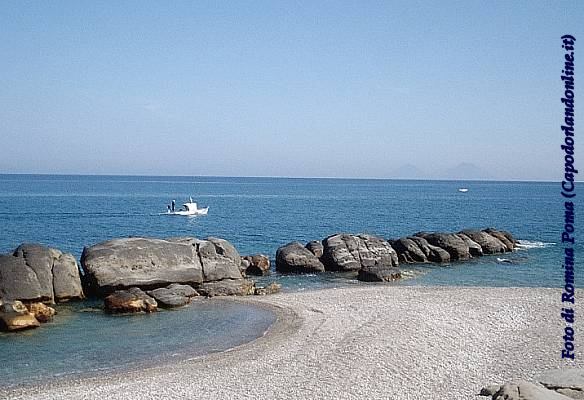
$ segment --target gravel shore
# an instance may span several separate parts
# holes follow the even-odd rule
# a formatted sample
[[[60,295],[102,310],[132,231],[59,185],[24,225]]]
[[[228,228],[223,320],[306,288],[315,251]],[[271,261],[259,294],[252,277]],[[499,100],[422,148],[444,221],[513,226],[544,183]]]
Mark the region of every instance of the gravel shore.
[[[546,369],[577,366],[561,360],[563,325],[559,316],[561,307],[559,289],[520,288],[403,287],[375,285],[370,287],[330,289],[233,300],[259,304],[276,310],[279,319],[264,337],[226,352],[134,371],[90,378],[74,379],[0,392],[0,398],[21,399],[357,399],[485,399],[476,395],[484,385],[520,378],[528,379]],[[582,332],[583,325],[578,318],[576,332]]]

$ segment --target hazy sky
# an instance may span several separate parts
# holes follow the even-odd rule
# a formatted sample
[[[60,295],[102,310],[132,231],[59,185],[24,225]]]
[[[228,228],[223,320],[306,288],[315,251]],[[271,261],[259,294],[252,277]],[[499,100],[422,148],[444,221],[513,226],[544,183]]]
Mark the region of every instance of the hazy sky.
[[[584,98],[584,1],[533,2],[489,1],[482,2],[264,1],[227,2],[59,1],[3,1],[0,5],[0,140],[0,173],[46,173],[269,176],[392,177],[410,175],[433,178],[467,174],[481,178],[558,180],[562,171],[561,157],[562,83],[559,79],[563,64],[560,36],[569,33],[576,36],[576,97]],[[584,109],[578,104],[576,126],[584,126]]]

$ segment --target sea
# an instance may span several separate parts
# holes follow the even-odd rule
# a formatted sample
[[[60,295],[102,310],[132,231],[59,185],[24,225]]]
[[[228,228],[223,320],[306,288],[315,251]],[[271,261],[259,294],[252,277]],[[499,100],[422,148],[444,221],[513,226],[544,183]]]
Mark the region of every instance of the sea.
[[[363,179],[119,176],[38,175],[0,175],[0,253],[9,253],[21,243],[41,243],[80,256],[84,247],[113,238],[140,236],[161,238],[183,236],[224,238],[233,243],[242,255],[264,253],[274,261],[276,249],[289,242],[319,240],[339,232],[372,234],[390,239],[425,231],[456,232],[463,229],[492,227],[509,231],[521,242],[521,249],[512,253],[441,265],[403,265],[405,280],[387,285],[389,291],[392,285],[438,285],[504,287],[551,287],[561,291],[563,280],[561,235],[564,225],[564,207],[558,182],[435,181]],[[58,314],[53,321],[36,330],[13,334],[0,334],[0,374],[3,378],[0,387],[133,367],[186,354],[194,356],[225,350],[263,335],[276,317],[270,310],[212,299],[197,301],[184,309],[137,316],[110,316],[102,312],[100,303],[94,300],[57,306]],[[269,277],[259,278],[259,284],[280,282],[285,292],[369,284],[358,282],[353,275],[331,273],[287,276],[273,272]],[[208,215],[193,217],[170,216],[165,211],[173,199],[179,206],[190,197],[201,207],[209,207]],[[576,238],[578,236],[580,200],[576,197]],[[584,248],[576,243],[576,261]],[[576,282],[581,281],[583,273],[576,267]]]

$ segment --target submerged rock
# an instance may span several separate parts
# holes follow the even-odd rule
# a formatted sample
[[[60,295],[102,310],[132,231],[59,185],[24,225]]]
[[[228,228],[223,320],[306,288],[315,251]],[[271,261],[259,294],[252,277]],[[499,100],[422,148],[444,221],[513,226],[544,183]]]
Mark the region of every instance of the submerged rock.
[[[244,271],[246,275],[264,276],[270,274],[270,261],[268,255],[259,254],[255,254],[257,255],[244,256],[242,262],[247,260],[247,265]]]
[[[321,261],[310,251],[304,247],[300,242],[292,242],[279,248],[276,253],[276,270],[283,273],[312,273],[325,271],[325,268]]]
[[[199,286],[197,290],[201,295],[209,297],[220,296],[239,296],[252,295],[255,291],[254,284],[252,281],[245,279],[225,279],[225,280],[210,282],[206,282]]]
[[[16,331],[34,328],[40,326],[40,322],[35,317],[26,307],[21,301],[15,300],[4,300],[0,299],[0,330],[9,331]]]
[[[0,255],[0,297],[25,301],[40,302],[58,302],[84,298],[84,294],[82,289],[78,265],[73,255],[38,244],[22,244],[10,255]]]
[[[34,315],[39,322],[44,323],[51,321],[56,313],[55,309],[46,305],[43,303],[31,303],[26,306],[29,312]]]
[[[280,292],[282,285],[274,282],[264,287],[255,287],[254,295],[269,295],[274,294]]]
[[[397,268],[377,265],[375,266],[367,266],[360,269],[358,273],[357,279],[361,281],[370,282],[389,282],[401,279],[402,276],[400,270]]]
[[[188,304],[191,302],[191,298],[199,295],[196,290],[191,287],[192,286],[177,284],[173,284],[166,287],[153,290],[146,292],[149,296],[153,297],[160,306],[166,308],[180,307]]]
[[[151,297],[138,288],[134,287],[127,290],[121,290],[117,291],[104,298],[104,304],[106,311],[113,313],[129,313],[146,312],[148,313],[157,311],[157,302]]]
[[[383,266],[390,267],[398,265],[398,257],[396,252],[386,240],[372,235],[364,235],[337,234],[328,237],[323,241],[324,251],[322,259],[326,269],[332,271],[349,271],[358,270],[362,267],[369,266]]]

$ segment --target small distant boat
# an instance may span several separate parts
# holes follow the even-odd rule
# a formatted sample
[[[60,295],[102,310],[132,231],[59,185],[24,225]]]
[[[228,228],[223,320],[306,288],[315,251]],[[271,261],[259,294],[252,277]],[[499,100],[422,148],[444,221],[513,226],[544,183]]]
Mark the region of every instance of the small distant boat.
[[[468,192],[469,189],[467,188],[459,188],[458,191],[464,193]]]
[[[202,215],[207,215],[209,207],[201,208],[197,208],[197,203],[193,201],[192,196],[188,202],[183,204],[181,209],[173,211],[168,210],[166,214],[169,215],[189,216]]]

